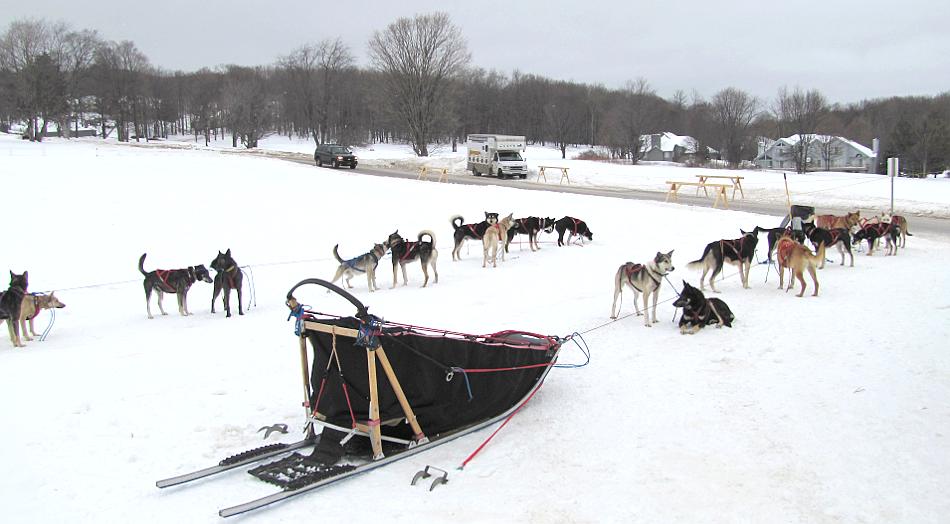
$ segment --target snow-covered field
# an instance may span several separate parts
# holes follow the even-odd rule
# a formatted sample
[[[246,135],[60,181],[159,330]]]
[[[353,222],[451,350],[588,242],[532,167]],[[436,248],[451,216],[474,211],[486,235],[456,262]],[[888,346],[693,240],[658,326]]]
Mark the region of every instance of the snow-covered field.
[[[950,357],[943,347],[950,336],[950,275],[933,263],[950,256],[948,239],[917,234],[896,257],[857,255],[854,269],[831,263],[820,272],[821,296],[797,298],[776,289],[776,275],[763,264],[753,268],[750,290],[742,289],[732,268],[718,287],[737,317],[736,326],[682,337],[673,323],[672,287],[664,287],[656,325],[647,329],[632,315],[609,323],[613,273],[626,260],[645,262],[657,251],[675,249],[673,283],[699,280],[686,266],[713,239],[738,237],[738,229],[778,224],[775,216],[630,200],[391,179],[208,150],[138,148],[81,140],[29,144],[0,135],[0,167],[5,215],[20,220],[0,250],[0,272],[29,270],[31,291],[55,291],[68,308],[60,310],[48,340],[16,349],[0,338],[0,417],[2,429],[0,497],[6,522],[218,522],[217,509],[267,494],[274,489],[239,471],[191,486],[158,491],[154,480],[209,465],[240,450],[299,438],[303,414],[296,342],[283,302],[286,291],[301,278],[333,276],[332,245],[355,257],[396,229],[406,237],[431,228],[438,238],[440,283],[422,290],[418,263],[409,268],[410,286],[392,289],[389,258],[380,263],[380,292],[370,293],[358,277],[353,292],[378,315],[401,322],[476,333],[512,328],[561,336],[580,331],[593,352],[588,367],[553,370],[544,387],[463,472],[455,469],[490,433],[479,432],[344,483],[241,518],[256,522],[342,521],[360,515],[400,522],[945,522],[950,510],[946,487],[950,481]],[[137,258],[147,251],[146,269],[205,264],[226,248],[253,271],[259,303],[241,318],[210,314],[211,285],[199,283],[190,292],[191,317],[179,317],[167,299],[168,316],[147,320]],[[479,245],[467,244],[461,262],[451,262],[451,214],[475,221],[487,210],[524,215],[583,217],[595,233],[592,244],[557,248],[545,234],[540,253],[517,246],[497,269],[482,269]],[[873,208],[889,192],[889,183],[846,174],[833,183],[813,174],[788,177],[796,203],[810,191],[825,206],[838,200]],[[568,160],[575,183],[661,189],[673,168],[687,178],[693,171],[664,166],[619,166]],[[950,206],[947,180],[898,180],[898,208],[942,215]],[[745,172],[749,198],[785,198],[781,175]],[[427,464],[449,470],[449,483],[432,491],[408,483]],[[408,154],[381,147],[359,153],[364,163],[408,165]],[[315,307],[349,314],[349,307],[315,290],[302,299]],[[258,427],[287,422],[292,433],[263,440]],[[561,362],[582,361],[580,351],[566,346]],[[554,160],[529,148],[532,165]],[[622,314],[632,313],[631,296],[626,294]]]

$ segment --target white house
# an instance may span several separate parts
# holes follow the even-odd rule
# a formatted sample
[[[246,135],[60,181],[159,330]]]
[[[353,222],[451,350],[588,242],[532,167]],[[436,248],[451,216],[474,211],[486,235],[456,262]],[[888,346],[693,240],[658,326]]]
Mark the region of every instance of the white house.
[[[641,159],[648,161],[684,162],[696,156],[698,141],[691,136],[681,136],[669,132],[641,135]],[[707,147],[708,157],[713,158],[719,153],[715,149]]]
[[[873,172],[876,166],[877,152],[845,137],[825,135],[806,135],[807,144],[806,161],[806,170],[869,172]],[[793,135],[789,137],[772,140],[761,138],[758,144],[758,153],[754,161],[760,168],[775,169],[796,169],[795,151],[800,139],[799,135]]]

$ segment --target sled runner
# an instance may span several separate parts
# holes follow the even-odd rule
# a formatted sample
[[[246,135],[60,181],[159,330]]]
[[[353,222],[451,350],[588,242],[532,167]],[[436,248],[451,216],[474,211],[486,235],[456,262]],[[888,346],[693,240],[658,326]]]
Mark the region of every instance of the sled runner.
[[[212,467],[156,482],[161,489],[271,458],[282,457],[249,470],[250,474],[281,489],[269,496],[218,511],[224,517],[240,514],[372,470],[499,422],[520,409],[541,386],[566,339],[512,330],[485,335],[474,335],[396,323],[372,316],[361,302],[341,288],[320,279],[306,279],[289,290],[287,300],[298,336],[306,415],[305,438],[299,442],[267,446],[233,456]],[[320,285],[340,295],[358,309],[354,316],[344,317],[311,311],[294,297],[295,290],[306,285]]]

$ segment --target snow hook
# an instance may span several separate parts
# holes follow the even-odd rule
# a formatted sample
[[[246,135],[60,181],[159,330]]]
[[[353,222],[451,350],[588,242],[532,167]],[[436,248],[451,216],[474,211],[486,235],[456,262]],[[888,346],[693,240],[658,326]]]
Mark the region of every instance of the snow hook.
[[[432,470],[441,472],[441,475],[437,476],[432,482],[429,489],[430,493],[438,484],[446,484],[448,481],[448,473],[444,470],[427,465],[424,470],[418,471],[413,478],[411,485],[414,486],[419,479],[426,479],[434,475],[428,471]]]
[[[287,424],[278,423],[270,426],[265,426],[260,428],[257,432],[265,431],[264,440],[273,432],[278,432],[284,434],[288,433],[288,428]]]

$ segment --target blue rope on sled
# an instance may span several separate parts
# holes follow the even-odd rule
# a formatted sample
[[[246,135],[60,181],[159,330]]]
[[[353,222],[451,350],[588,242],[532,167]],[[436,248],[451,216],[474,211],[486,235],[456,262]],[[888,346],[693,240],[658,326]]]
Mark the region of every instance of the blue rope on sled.
[[[287,318],[288,322],[291,318],[296,318],[294,330],[294,334],[299,337],[303,331],[303,319],[305,311],[305,306],[302,304],[297,304],[297,306],[291,310]]]
[[[382,326],[383,322],[380,318],[373,315],[367,315],[361,322],[359,328],[355,345],[361,347],[372,349],[376,348],[380,345],[377,337],[382,333]]]

